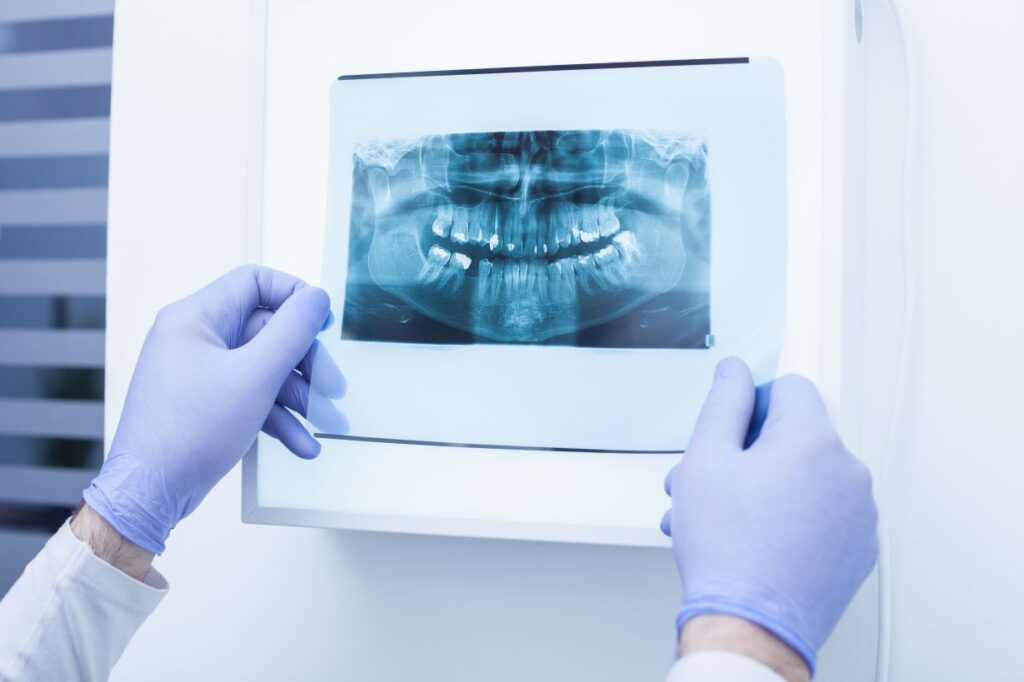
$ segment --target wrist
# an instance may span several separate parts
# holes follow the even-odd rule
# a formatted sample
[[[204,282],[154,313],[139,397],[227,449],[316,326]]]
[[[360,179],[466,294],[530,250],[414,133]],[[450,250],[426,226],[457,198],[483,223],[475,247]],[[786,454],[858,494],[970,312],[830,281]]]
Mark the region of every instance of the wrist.
[[[70,524],[73,534],[81,541],[89,545],[96,556],[136,580],[143,581],[150,568],[154,554],[134,544],[123,536],[101,516],[87,504],[83,503],[72,517]]]
[[[809,682],[810,674],[807,664],[798,653],[769,631],[749,621],[733,616],[714,614],[706,614],[691,618],[683,627],[680,638],[680,656],[706,651],[726,651],[740,654],[758,662],[772,670],[789,682]]]
[[[158,555],[164,551],[166,539],[180,516],[176,517],[176,499],[172,500],[162,471],[135,461],[123,454],[119,454],[112,450],[95,479],[83,492],[84,503],[98,516],[107,521],[120,536],[148,552]]]

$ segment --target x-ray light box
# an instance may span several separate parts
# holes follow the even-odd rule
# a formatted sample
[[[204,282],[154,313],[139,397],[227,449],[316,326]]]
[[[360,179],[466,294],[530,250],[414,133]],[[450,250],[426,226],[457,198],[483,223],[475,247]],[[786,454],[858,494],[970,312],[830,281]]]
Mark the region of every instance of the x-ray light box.
[[[817,380],[850,445],[858,444],[860,316],[857,298],[862,273],[864,80],[860,6],[809,2],[765,3],[714,2],[663,8],[681,35],[668,60],[646,48],[641,36],[623,39],[610,60],[574,62],[571,40],[562,63],[532,64],[528,49],[469,54],[423,30],[423,45],[406,46],[403,55],[430,55],[429,63],[382,56],[369,26],[361,44],[333,40],[330,27],[346,20],[344,8],[269,2],[254,27],[260,67],[252,77],[254,166],[261,169],[251,215],[261,226],[264,261],[318,283],[331,294],[335,323],[322,333],[309,418],[324,447],[317,461],[298,461],[279,444],[263,437],[245,463],[243,504],[246,521],[421,533],[638,545],[665,545],[657,524],[667,504],[661,480],[684,449],[717,360],[734,353],[748,360],[758,382],[794,370]],[[438,31],[472,30],[472,18],[454,10],[437,12]],[[348,392],[340,400],[328,381],[332,362],[346,375]]]

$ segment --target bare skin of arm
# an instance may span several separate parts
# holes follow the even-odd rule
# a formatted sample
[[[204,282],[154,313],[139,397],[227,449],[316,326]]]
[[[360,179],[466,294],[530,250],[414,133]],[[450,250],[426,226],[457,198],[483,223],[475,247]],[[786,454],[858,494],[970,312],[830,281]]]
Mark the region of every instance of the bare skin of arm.
[[[71,530],[78,539],[89,545],[95,555],[136,580],[143,581],[150,569],[154,555],[127,540],[104,519],[86,504],[82,504],[71,519]]]
[[[696,617],[686,623],[681,634],[679,651],[681,656],[706,651],[724,651],[742,655],[761,663],[781,676],[788,682],[810,682],[810,675],[807,666],[801,656],[774,635],[754,623],[732,616],[710,614]]]

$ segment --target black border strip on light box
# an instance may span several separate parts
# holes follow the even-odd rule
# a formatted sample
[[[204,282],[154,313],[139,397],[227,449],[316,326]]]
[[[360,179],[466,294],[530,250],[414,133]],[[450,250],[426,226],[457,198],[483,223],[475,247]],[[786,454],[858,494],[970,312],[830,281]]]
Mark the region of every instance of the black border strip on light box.
[[[340,75],[338,81],[345,81],[396,78],[472,75],[584,70],[683,66],[692,66],[749,64],[749,57],[735,57],[733,58],[720,58],[623,62],[505,67],[447,70],[418,71]]]

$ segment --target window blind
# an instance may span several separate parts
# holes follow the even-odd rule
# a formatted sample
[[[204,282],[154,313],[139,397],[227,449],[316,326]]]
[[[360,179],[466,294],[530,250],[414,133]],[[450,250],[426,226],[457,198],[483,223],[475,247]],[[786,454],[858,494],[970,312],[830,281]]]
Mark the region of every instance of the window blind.
[[[32,518],[58,519],[80,499],[80,493],[102,461],[105,299],[106,220],[111,65],[114,0],[4,0],[0,5],[0,522],[32,522]],[[41,509],[35,516],[25,510]]]

